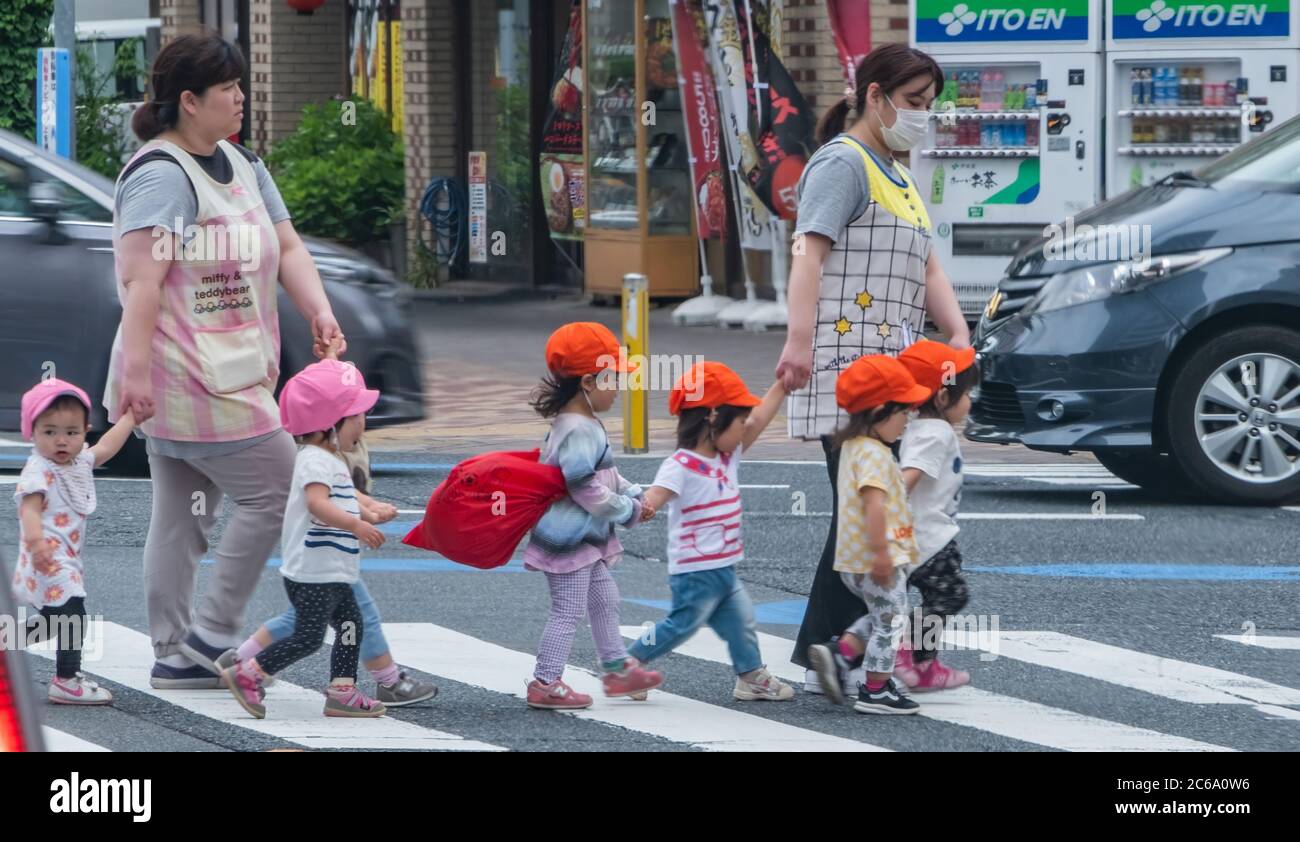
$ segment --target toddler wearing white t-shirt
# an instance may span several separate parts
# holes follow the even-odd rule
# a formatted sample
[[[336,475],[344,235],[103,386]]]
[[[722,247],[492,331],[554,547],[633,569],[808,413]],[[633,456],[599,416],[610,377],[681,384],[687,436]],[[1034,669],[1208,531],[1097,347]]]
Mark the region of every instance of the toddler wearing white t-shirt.
[[[630,656],[642,664],[671,651],[706,624],[726,641],[737,677],[732,697],[744,701],[792,699],[794,690],[768,673],[761,659],[752,600],[735,573],[735,566],[743,557],[738,469],[742,453],[750,448],[778,410],[786,394],[779,380],[761,400],[749,392],[739,375],[719,362],[702,362],[682,376],[669,395],[669,410],[678,417],[678,449],[662,464],[651,487],[645,493],[645,505],[652,512],[667,504],[669,517],[668,573],[673,602],[668,616],[628,649]]]
[[[901,440],[899,463],[909,494],[920,564],[908,577],[909,586],[917,588],[922,595],[921,615],[926,619],[918,626],[915,621],[898,654],[894,671],[912,692],[927,692],[961,687],[970,681],[969,673],[946,666],[938,659],[937,631],[968,602],[968,586],[962,571],[962,557],[956,541],[959,528],[956,520],[962,487],[962,459],[960,445],[953,425],[963,423],[970,409],[970,391],[978,382],[979,372],[972,349],[957,350],[938,342],[922,340],[906,348],[897,359],[906,366],[918,383],[934,390],[933,396],[919,409],[919,416],[908,425]]]

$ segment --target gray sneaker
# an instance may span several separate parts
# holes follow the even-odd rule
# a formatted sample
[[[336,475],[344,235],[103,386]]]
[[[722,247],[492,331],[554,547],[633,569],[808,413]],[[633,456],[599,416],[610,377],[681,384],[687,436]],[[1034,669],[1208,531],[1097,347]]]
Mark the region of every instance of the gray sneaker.
[[[396,682],[389,687],[378,683],[376,697],[385,707],[400,707],[414,704],[432,699],[437,695],[438,691],[437,687],[431,683],[422,681],[412,677],[403,671]]]

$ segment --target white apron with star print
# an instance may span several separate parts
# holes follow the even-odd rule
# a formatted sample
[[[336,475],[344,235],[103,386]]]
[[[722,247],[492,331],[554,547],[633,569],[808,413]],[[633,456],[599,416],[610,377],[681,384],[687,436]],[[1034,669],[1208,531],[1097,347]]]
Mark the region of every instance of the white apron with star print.
[[[861,153],[872,195],[866,211],[850,223],[833,245],[823,264],[814,336],[813,370],[808,386],[791,394],[787,402],[787,427],[789,436],[812,440],[835,432],[848,418],[835,402],[835,386],[839,373],[860,356],[879,354],[895,355],[922,336],[925,313],[925,271],[931,248],[930,219],[909,172],[896,161],[889,172],[856,141],[842,136],[833,142],[848,143]]]

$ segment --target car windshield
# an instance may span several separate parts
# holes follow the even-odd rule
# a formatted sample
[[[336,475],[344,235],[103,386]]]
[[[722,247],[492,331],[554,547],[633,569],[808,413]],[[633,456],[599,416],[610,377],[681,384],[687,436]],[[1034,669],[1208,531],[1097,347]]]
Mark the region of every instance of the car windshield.
[[[1287,122],[1254,141],[1241,146],[1197,172],[1200,178],[1218,188],[1243,188],[1277,192],[1300,193],[1300,117]]]

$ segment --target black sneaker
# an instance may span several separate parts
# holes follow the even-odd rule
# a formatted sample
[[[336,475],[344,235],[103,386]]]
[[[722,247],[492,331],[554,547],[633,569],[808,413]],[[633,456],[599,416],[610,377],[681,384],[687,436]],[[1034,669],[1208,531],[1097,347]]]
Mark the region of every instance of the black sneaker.
[[[854,710],[859,713],[870,714],[903,715],[920,713],[920,705],[902,693],[900,687],[891,677],[879,691],[870,692],[865,684],[860,687],[857,701],[854,706]]]
[[[810,664],[817,673],[823,694],[834,704],[841,705],[845,703],[844,687],[848,682],[849,666],[843,657],[837,650],[837,644],[833,641],[826,644],[815,644],[810,646],[807,652]]]
[[[150,686],[155,689],[220,689],[222,685],[220,677],[201,666],[197,665],[181,668],[169,666],[160,662],[155,662],[150,674]]]

